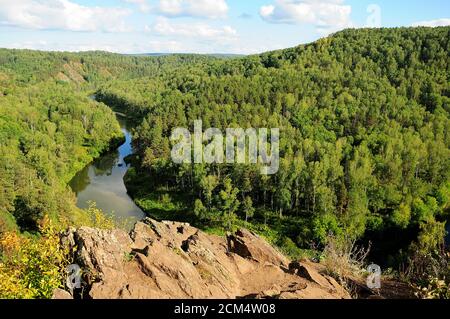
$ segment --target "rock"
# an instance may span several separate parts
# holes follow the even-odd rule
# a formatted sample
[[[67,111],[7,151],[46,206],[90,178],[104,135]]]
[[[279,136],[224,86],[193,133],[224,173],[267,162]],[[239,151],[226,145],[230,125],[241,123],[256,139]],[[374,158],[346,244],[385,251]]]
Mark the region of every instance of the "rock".
[[[130,238],[126,232],[121,230],[115,230],[109,231],[103,230],[99,230],[83,227],[74,233],[74,239],[78,247],[75,258],[78,260],[82,261],[81,266],[100,273],[104,273],[110,270],[114,270],[119,271],[123,270],[123,262],[126,254],[132,251],[130,248],[132,243]]]
[[[55,289],[53,293],[52,299],[61,300],[68,300],[73,299],[72,295],[68,292],[64,290],[57,288],[59,289]]]
[[[258,262],[263,263],[267,262],[276,265],[283,266],[287,267],[289,263],[288,259],[279,252],[265,241],[257,235],[247,230],[238,230],[235,235],[230,235],[227,239],[230,252],[234,253],[244,258],[250,259]]]
[[[351,299],[351,297],[350,295],[333,277],[324,275],[324,276],[329,282],[332,286],[334,290],[334,292],[341,296],[342,298],[347,299]]]
[[[86,298],[103,299],[146,299],[175,298],[179,299],[226,298],[343,298],[343,288],[336,282],[331,283],[311,266],[300,268],[300,274],[288,270],[289,260],[257,235],[245,230],[241,230],[226,238],[206,234],[188,224],[173,222],[160,222],[147,218],[141,222],[137,223],[129,234],[121,230],[101,230],[83,227],[77,230],[73,229],[65,233],[61,241],[73,251],[73,259],[83,270],[83,290]]]
[[[296,262],[292,262],[289,266],[289,270],[291,273],[306,279],[317,284],[322,288],[330,292],[340,296],[341,298],[348,299],[351,297],[346,290],[333,278],[329,276],[320,274],[318,270],[315,269],[312,263],[304,262]]]
[[[327,279],[320,274],[313,268],[309,265],[305,263],[298,262],[294,262],[289,265],[289,270],[295,274],[299,276],[314,282],[320,286],[329,289],[333,289],[333,287]]]

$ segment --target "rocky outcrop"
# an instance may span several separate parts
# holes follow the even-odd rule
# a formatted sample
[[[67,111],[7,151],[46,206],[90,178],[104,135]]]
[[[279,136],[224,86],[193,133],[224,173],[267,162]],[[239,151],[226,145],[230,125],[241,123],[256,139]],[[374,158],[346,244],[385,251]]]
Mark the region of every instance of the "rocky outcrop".
[[[53,293],[52,299],[61,300],[69,300],[73,299],[72,295],[68,292],[64,290],[57,288],[59,289],[55,289]]]
[[[206,234],[188,224],[173,222],[158,222],[148,218],[136,224],[130,235],[121,230],[100,230],[88,228],[72,229],[64,235],[63,241],[73,252],[73,261],[83,269],[83,292],[85,298],[132,298],[136,299],[183,298],[322,298],[349,298],[348,293],[333,279],[318,273],[313,264],[301,263],[292,263],[260,237],[246,230],[241,230],[226,238]],[[67,296],[58,291],[54,297]]]
[[[240,256],[254,261],[258,263],[269,263],[280,266],[288,267],[289,263],[288,259],[285,257],[266,242],[260,239],[259,237],[244,229],[245,230],[238,230],[235,235],[228,235],[229,250],[234,253]]]

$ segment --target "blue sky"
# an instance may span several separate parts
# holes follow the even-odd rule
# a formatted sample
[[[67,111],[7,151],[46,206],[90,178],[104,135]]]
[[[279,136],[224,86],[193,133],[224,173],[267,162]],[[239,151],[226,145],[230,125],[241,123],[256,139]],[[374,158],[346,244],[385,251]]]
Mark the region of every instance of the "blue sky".
[[[7,0],[0,0],[0,47],[66,51],[102,50],[124,53],[172,52],[213,53],[234,53],[247,54],[288,47],[313,41],[334,32],[350,27],[390,27],[420,25],[433,26],[450,25],[450,1],[445,0],[273,0]]]

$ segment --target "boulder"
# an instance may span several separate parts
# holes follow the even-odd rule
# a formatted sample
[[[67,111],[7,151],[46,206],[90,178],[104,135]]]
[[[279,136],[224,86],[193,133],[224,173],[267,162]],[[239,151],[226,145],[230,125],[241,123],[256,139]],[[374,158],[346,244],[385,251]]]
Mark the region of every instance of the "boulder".
[[[297,262],[292,262],[289,266],[289,272],[296,275],[306,279],[316,284],[329,292],[340,296],[346,299],[350,298],[349,293],[332,277],[327,275],[323,275],[315,268],[313,263],[307,262]]]
[[[226,238],[207,234],[185,223],[169,222],[160,222],[147,218],[141,222],[138,222],[129,234],[121,230],[101,230],[85,227],[70,230],[64,234],[62,240],[73,252],[73,261],[83,269],[84,298],[119,299],[165,299],[170,298],[185,299],[220,298],[343,298],[343,289],[335,282],[331,283],[323,276],[315,272],[314,267],[297,267],[297,272],[288,270],[289,260],[259,236],[246,230],[241,230]],[[55,291],[55,297],[69,297],[61,291]]]
[[[72,295],[68,292],[59,288],[57,289],[55,289],[53,293],[52,299],[59,300],[68,300],[73,299]]]
[[[289,265],[289,268],[290,272],[295,274],[301,277],[309,280],[317,284],[322,287],[329,289],[333,289],[333,287],[329,281],[311,266],[306,263],[298,262],[294,262]]]
[[[244,258],[250,259],[259,263],[270,263],[275,265],[287,267],[289,264],[289,260],[259,236],[247,230],[243,229],[238,231],[233,235],[228,235],[228,243],[229,251],[238,255]]]

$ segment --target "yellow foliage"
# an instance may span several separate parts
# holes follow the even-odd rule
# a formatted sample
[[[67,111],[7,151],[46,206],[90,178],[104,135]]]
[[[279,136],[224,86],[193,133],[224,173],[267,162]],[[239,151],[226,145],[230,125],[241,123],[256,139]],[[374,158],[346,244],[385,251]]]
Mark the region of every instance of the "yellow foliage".
[[[46,217],[43,220],[40,228],[41,236],[34,238],[29,238],[18,235],[15,233],[6,233],[1,235],[0,242],[0,250],[2,257],[0,264],[0,298],[51,298],[54,289],[60,287],[63,281],[65,268],[68,263],[67,253],[61,246],[58,232],[50,219]]]
[[[116,224],[113,218],[109,216],[108,216],[101,210],[97,208],[95,203],[94,202],[90,202],[89,204],[89,208],[87,210],[88,215],[90,219],[88,227],[89,226],[94,228],[105,229],[112,229],[116,228]]]

